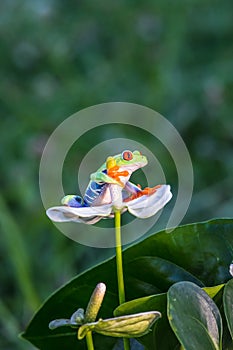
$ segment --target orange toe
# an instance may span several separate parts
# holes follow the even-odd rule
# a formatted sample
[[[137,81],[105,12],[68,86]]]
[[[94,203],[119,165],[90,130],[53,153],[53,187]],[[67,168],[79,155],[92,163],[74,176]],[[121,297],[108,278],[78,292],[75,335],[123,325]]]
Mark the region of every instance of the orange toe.
[[[161,185],[158,185],[152,188],[148,187],[147,187],[140,191],[135,194],[133,194],[129,197],[124,200],[124,202],[126,202],[139,198],[144,195],[151,195],[157,191],[157,189],[161,187]]]
[[[147,187],[140,192],[139,191],[141,197],[142,194],[143,195],[151,195],[157,191],[157,189],[161,187],[161,185],[158,185],[152,188],[148,187]]]

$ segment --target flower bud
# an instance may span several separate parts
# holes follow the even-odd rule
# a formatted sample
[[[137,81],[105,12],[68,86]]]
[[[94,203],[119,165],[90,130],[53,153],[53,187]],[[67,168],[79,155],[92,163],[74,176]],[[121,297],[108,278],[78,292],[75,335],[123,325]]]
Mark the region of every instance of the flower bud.
[[[90,322],[94,322],[95,321],[100,308],[106,291],[106,285],[103,283],[98,283],[95,289],[92,294],[85,312],[85,318],[84,323]]]

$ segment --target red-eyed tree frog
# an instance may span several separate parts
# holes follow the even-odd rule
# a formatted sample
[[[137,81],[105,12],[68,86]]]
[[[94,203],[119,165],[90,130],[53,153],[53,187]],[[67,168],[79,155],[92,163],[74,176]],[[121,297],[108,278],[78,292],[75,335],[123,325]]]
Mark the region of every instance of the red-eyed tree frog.
[[[169,185],[160,185],[150,188],[141,189],[140,185],[136,185],[129,181],[131,174],[138,169],[143,167],[148,163],[147,158],[138,151],[133,152],[126,150],[119,154],[107,158],[106,162],[94,173],[90,177],[90,181],[83,197],[75,195],[66,195],[61,202],[63,206],[51,208],[47,210],[47,215],[54,221],[71,221],[82,222],[92,224],[104,217],[112,217],[115,208],[120,209],[123,213],[128,207],[129,212],[138,217],[143,218],[149,217],[153,215],[159,210],[170,200],[172,196]]]

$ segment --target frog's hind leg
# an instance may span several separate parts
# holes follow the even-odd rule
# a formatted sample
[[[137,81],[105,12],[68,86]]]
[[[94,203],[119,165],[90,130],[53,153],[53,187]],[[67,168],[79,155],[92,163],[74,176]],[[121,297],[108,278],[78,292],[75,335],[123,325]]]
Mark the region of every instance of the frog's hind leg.
[[[138,185],[137,186],[131,182],[127,181],[124,188],[122,194],[123,192],[123,201],[126,202],[132,199],[133,198],[137,198],[139,193],[141,192],[141,187],[142,186]]]
[[[91,206],[100,205],[102,204],[102,200],[105,192],[106,184],[104,183],[97,183],[93,181],[91,181],[88,186],[85,193],[84,198],[84,204],[87,206]]]
[[[61,204],[71,207],[78,208],[82,207],[86,207],[87,205],[84,201],[82,197],[77,195],[67,195],[61,200]]]

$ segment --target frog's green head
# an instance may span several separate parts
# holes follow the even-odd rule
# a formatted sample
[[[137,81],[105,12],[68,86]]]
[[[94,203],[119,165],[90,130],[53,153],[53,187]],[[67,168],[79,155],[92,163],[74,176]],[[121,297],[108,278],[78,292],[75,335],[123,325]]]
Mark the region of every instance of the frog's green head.
[[[140,168],[145,166],[148,162],[146,157],[142,155],[139,151],[136,151],[132,152],[128,150],[126,150],[119,154],[113,157],[115,159],[116,163],[116,165],[123,169],[125,169],[131,172],[131,173]]]

